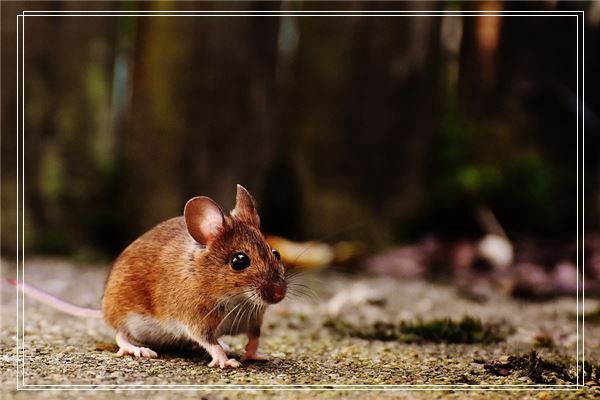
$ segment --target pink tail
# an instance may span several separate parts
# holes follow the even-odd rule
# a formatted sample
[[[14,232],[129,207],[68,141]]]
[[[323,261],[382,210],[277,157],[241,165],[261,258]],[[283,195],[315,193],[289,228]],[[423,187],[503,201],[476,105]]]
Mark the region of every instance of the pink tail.
[[[56,297],[44,292],[41,290],[27,284],[25,282],[14,279],[9,279],[6,281],[15,286],[29,296],[49,305],[68,314],[80,317],[102,319],[103,315],[101,310],[97,309],[82,307],[69,303]]]

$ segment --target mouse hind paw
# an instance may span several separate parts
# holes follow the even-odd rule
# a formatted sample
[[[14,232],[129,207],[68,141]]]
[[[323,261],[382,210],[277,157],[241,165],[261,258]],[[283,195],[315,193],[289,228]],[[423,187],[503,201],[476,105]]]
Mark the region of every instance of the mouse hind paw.
[[[131,346],[126,347],[120,347],[116,355],[118,356],[131,355],[136,357],[149,358],[157,358],[157,353],[150,349],[145,347]]]
[[[149,348],[136,346],[130,343],[124,334],[120,332],[116,334],[116,340],[119,347],[119,351],[115,354],[118,356],[131,355],[135,357],[150,358],[156,358],[158,354]]]

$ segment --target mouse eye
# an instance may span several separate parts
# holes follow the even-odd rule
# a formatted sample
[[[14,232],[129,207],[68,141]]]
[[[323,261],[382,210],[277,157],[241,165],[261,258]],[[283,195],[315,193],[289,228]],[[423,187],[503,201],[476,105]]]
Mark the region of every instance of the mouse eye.
[[[276,259],[279,260],[281,259],[280,253],[275,249],[273,249],[271,250]]]
[[[231,261],[231,265],[234,270],[239,271],[240,271],[250,266],[250,260],[248,256],[244,253],[242,252],[238,252],[233,255]]]

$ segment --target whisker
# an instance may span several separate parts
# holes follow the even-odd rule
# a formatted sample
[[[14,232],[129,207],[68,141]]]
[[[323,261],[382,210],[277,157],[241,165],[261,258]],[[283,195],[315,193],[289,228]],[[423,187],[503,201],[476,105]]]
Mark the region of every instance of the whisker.
[[[293,286],[288,288],[288,294],[294,298],[305,299],[307,298],[318,302],[322,300],[321,299],[319,295],[311,289],[306,289],[299,287],[293,287]]]
[[[305,299],[306,297],[293,292],[289,292],[287,296],[286,295],[286,299]]]
[[[314,299],[307,296],[296,293],[290,293],[289,297],[286,299],[288,299],[295,302],[298,301],[304,302],[302,301],[310,301],[310,302],[314,301]]]
[[[250,329],[250,322],[254,315],[254,308],[256,304],[257,303],[251,302],[250,301],[250,305],[248,308],[249,311],[248,316],[246,320],[246,331],[247,333]]]
[[[305,283],[297,282],[291,282],[287,284],[293,287],[299,287],[309,289],[313,290],[311,289],[313,288],[309,285]]]
[[[242,306],[237,312],[230,325],[229,329],[229,333],[232,334],[234,333],[233,327],[235,323],[241,312],[244,308],[245,303],[240,303],[241,307]]]
[[[230,310],[217,326],[215,330],[218,331],[218,330],[223,323],[232,312],[239,307],[242,303],[241,303],[237,305]]]
[[[243,298],[239,304],[240,308],[233,319],[230,325],[230,329],[232,333],[233,332],[235,331],[233,329],[237,319],[240,317],[241,312],[244,310],[247,304],[246,298]]]
[[[259,295],[255,292],[253,294],[253,304],[252,311],[253,319],[256,320],[258,319],[260,314],[264,311],[264,307]],[[248,329],[249,331],[249,326]]]
[[[311,286],[302,283],[292,282],[291,283],[287,285],[289,289],[299,291],[309,292],[313,294],[318,297],[318,295]]]
[[[238,332],[239,325],[242,320],[243,320],[244,316],[248,310],[250,305],[252,304],[245,300],[244,305],[241,310],[242,310],[241,315],[238,321],[237,321],[237,325],[236,325],[234,330],[231,331],[235,332]],[[232,327],[234,326],[232,323]],[[237,315],[236,318],[237,319]]]
[[[314,274],[309,276],[308,273],[300,273],[286,277],[286,281],[289,286],[293,285],[298,286],[303,286],[307,287],[316,286],[321,286],[325,283],[323,281],[315,277]]]
[[[206,314],[205,315],[199,322],[200,323],[206,319],[210,314],[218,308],[220,307],[221,303],[219,302],[217,302],[215,306]]]
[[[320,301],[321,299],[319,296],[319,295],[312,291],[294,290],[293,292],[298,295],[306,297],[316,301]]]

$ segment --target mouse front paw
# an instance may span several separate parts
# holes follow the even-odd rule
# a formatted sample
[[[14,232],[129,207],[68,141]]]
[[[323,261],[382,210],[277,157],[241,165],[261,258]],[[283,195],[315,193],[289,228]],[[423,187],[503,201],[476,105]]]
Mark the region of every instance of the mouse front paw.
[[[240,359],[243,361],[269,361],[269,356],[258,352],[259,342],[259,338],[251,334],[247,334],[249,339],[245,351],[246,349],[244,356]]]
[[[213,358],[213,360],[207,365],[210,367],[218,367],[222,369],[227,367],[236,368],[240,367],[241,363],[238,361],[232,358],[233,359],[229,359],[225,358],[219,359]]]

